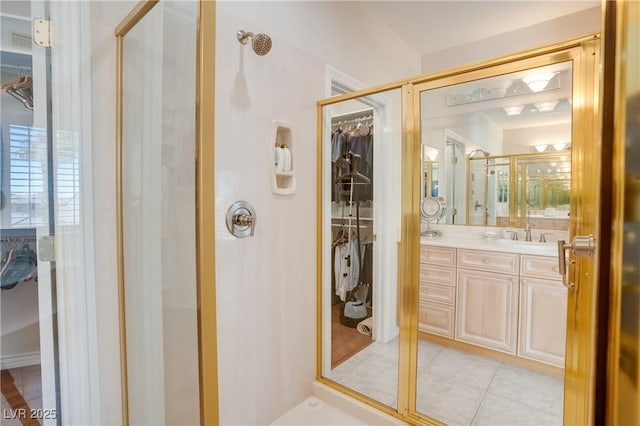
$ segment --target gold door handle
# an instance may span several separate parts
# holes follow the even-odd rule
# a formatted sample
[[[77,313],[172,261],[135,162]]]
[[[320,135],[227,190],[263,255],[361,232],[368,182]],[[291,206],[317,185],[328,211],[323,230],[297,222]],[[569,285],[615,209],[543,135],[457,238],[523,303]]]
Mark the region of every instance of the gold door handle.
[[[570,289],[575,288],[575,283],[569,283],[567,280],[567,274],[568,264],[575,264],[575,260],[571,259],[567,263],[566,254],[567,250],[571,250],[576,257],[592,257],[595,251],[596,246],[595,244],[595,240],[592,235],[587,236],[575,236],[571,243],[567,243],[563,240],[558,240],[558,271],[562,277],[562,281],[564,286]]]

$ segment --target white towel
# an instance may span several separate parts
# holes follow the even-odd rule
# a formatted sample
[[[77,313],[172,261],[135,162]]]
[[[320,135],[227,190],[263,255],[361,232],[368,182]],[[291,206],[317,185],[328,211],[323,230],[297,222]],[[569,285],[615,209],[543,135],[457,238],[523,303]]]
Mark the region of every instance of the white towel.
[[[372,317],[368,317],[362,321],[357,324],[357,331],[365,335],[371,336],[372,332]]]

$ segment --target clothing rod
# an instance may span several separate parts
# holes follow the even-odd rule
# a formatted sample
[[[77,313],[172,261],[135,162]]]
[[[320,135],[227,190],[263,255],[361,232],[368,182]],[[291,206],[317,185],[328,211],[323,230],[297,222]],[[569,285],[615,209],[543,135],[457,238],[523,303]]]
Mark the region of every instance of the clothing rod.
[[[345,224],[338,224],[332,223],[331,227],[337,227],[344,228],[345,226]],[[365,225],[359,225],[359,228],[362,229],[366,229],[370,227],[371,226]],[[353,228],[357,227],[355,226],[357,225],[351,225],[348,227]]]
[[[373,116],[367,116],[369,117],[353,118],[355,119],[345,120],[340,120],[337,122],[332,122],[331,126],[333,127],[347,124],[358,123],[365,121],[371,121],[373,120]]]
[[[363,109],[365,110],[354,111],[352,112],[335,115],[332,116],[331,119],[332,122],[338,120],[348,120],[352,119],[361,118],[365,116],[369,116],[373,119],[373,110],[371,109]]]
[[[0,64],[1,68],[6,69],[10,69],[22,71],[27,71],[31,72],[32,71],[32,67],[27,65],[23,65],[5,64]]]

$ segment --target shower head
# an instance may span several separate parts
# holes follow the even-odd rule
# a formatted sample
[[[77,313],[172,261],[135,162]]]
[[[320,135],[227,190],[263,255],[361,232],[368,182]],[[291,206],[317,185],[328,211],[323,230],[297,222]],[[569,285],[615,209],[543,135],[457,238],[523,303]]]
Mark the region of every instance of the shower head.
[[[237,32],[237,37],[238,41],[242,44],[246,44],[250,38],[252,41],[252,47],[255,53],[261,56],[266,55],[270,51],[272,46],[272,42],[271,38],[267,35],[262,33],[256,34],[241,30]]]
[[[481,149],[475,149],[467,154],[468,158],[474,159],[477,158],[486,158],[491,155],[490,154],[490,153]]]

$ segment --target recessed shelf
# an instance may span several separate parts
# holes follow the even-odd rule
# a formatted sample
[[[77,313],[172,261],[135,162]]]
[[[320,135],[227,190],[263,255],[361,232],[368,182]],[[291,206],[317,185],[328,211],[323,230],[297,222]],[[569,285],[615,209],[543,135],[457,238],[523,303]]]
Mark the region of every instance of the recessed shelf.
[[[296,180],[293,165],[295,163],[293,129],[292,125],[284,121],[278,120],[273,120],[273,133],[270,142],[270,148],[274,154],[271,159],[272,163],[272,193],[279,195],[290,195],[294,193],[296,188]],[[281,163],[285,161],[285,156],[283,150],[285,146],[289,153],[288,158],[284,165]]]

